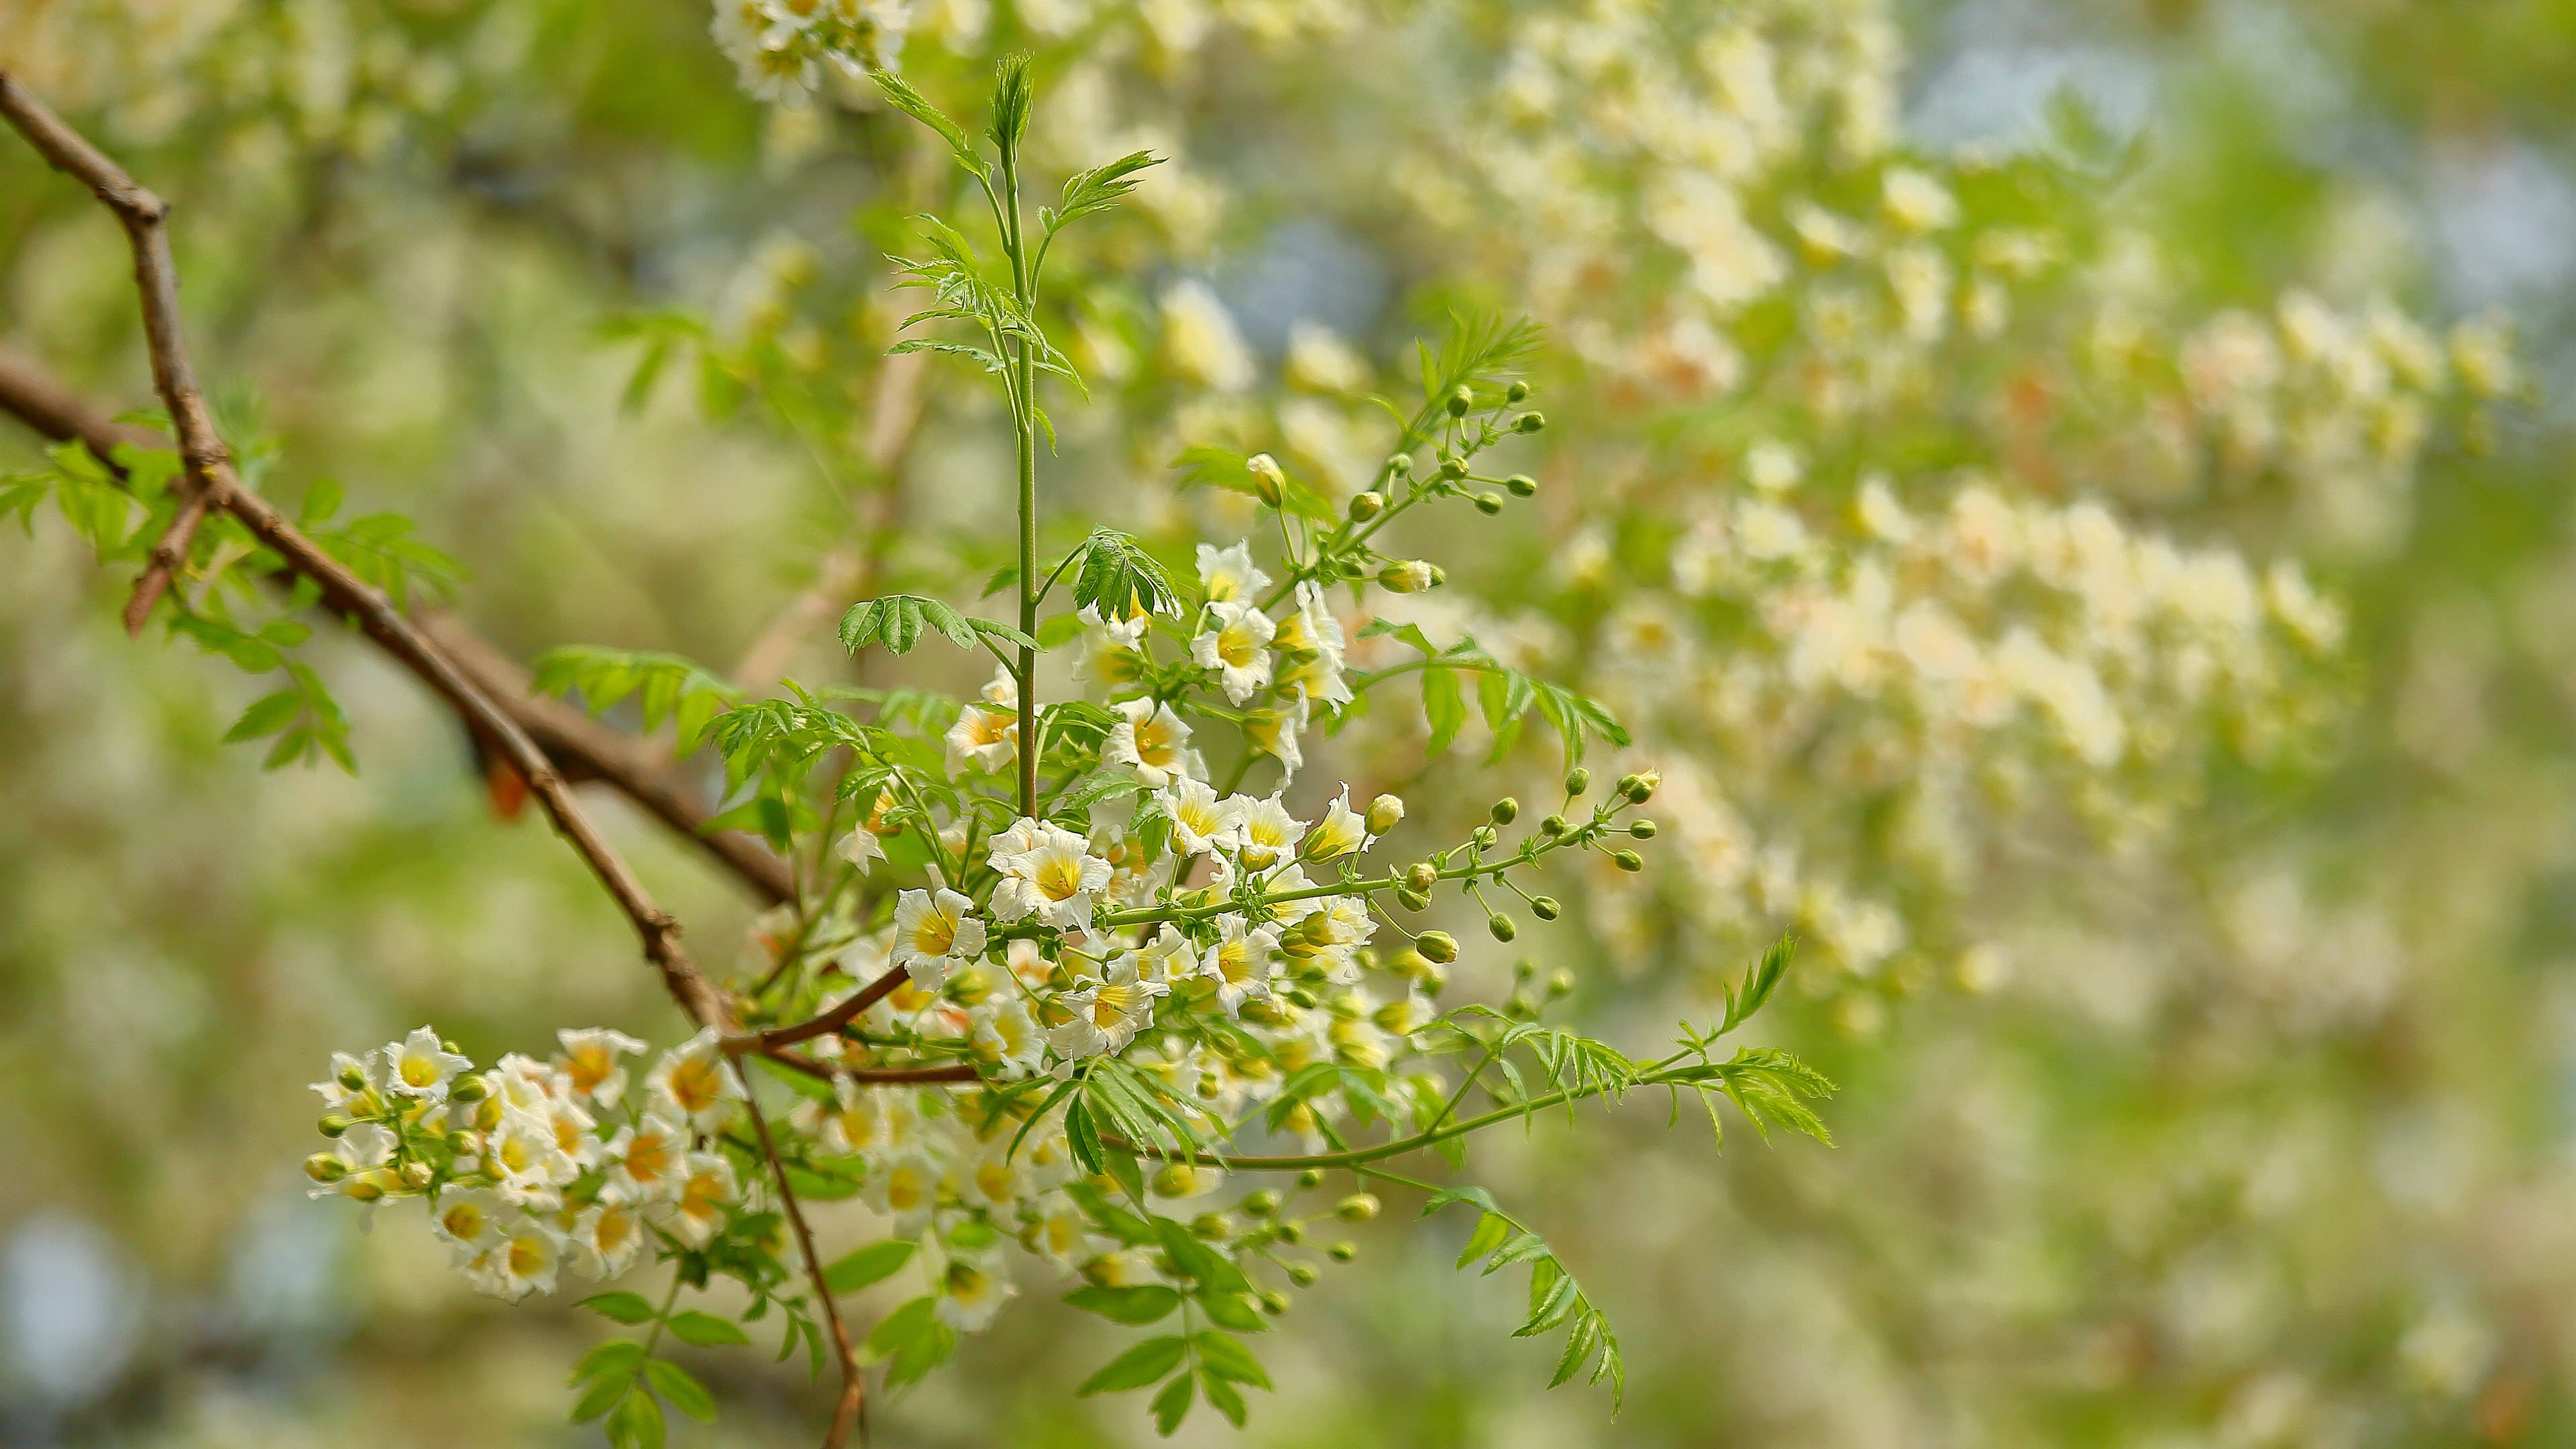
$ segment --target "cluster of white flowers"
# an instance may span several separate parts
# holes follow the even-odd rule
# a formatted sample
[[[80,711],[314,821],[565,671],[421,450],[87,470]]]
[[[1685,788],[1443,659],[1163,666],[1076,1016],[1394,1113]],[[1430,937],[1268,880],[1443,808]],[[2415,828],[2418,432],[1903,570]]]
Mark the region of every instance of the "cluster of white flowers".
[[[337,1195],[368,1203],[412,1196],[427,1200],[432,1230],[452,1249],[456,1266],[479,1291],[510,1300],[553,1290],[565,1268],[599,1280],[616,1277],[661,1243],[702,1248],[745,1203],[735,1164],[719,1144],[742,1091],[711,1030],[660,1056],[632,1094],[625,1059],[645,1044],[611,1029],[563,1030],[560,1051],[544,1061],[514,1053],[481,1072],[426,1025],[362,1058],[335,1053],[331,1078],[312,1085],[327,1103],[321,1128],[334,1147],[306,1160],[316,1196]]]

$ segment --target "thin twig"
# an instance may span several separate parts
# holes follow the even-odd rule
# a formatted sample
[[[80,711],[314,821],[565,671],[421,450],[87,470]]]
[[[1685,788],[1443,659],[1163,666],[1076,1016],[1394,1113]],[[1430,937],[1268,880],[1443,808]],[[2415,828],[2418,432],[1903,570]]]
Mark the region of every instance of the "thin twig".
[[[415,622],[489,698],[507,712],[572,782],[595,779],[618,790],[718,862],[768,904],[779,904],[790,896],[787,864],[755,838],[740,832],[705,829],[713,815],[696,784],[653,743],[622,734],[567,703],[530,692],[527,673],[509,655],[454,614],[434,611],[416,615]],[[126,471],[113,455],[121,444],[148,451],[168,451],[168,440],[161,434],[117,422],[27,358],[0,347],[0,407],[46,439],[80,443],[120,482]],[[497,757],[499,748],[486,736],[482,745]]]
[[[752,1054],[817,1080],[846,1079],[861,1085],[928,1085],[972,1083],[981,1079],[980,1071],[970,1063],[906,1066],[838,1066],[777,1048],[763,1046],[750,1036],[727,1039],[726,1049]]]
[[[835,1032],[900,987],[908,978],[907,969],[898,965],[830,1009],[800,1024],[758,1032],[747,1039],[765,1048],[781,1047]]]
[[[647,957],[682,1010],[700,1024],[730,1029],[733,1015],[724,996],[699,972],[681,944],[679,924],[657,904],[581,807],[561,773],[523,728],[379,592],[330,556],[262,499],[239,486],[195,383],[178,327],[177,284],[160,225],[166,209],[109,158],[72,130],[4,71],[0,71],[0,116],[5,116],[49,162],[87,185],[125,223],[131,239],[156,384],[176,429],[193,487],[208,507],[226,510],[291,568],[316,583],[324,604],[347,617],[447,700],[498,749],[543,803],[558,833],[566,837],[633,924]]]
[[[823,1442],[823,1449],[842,1449],[864,1406],[864,1371],[832,1295],[810,1231],[747,1075],[743,1081],[745,1103],[781,1200],[782,1208],[795,1234],[817,1302],[831,1332],[842,1371],[843,1385],[832,1423]]]

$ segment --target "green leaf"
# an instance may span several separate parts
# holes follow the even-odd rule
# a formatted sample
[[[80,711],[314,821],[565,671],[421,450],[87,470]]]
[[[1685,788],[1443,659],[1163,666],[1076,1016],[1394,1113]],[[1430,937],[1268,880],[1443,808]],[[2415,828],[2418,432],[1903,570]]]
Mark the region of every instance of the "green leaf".
[[[1463,1271],[1469,1264],[1499,1248],[1512,1234],[1512,1223],[1498,1212],[1487,1211],[1480,1217],[1457,1261],[1456,1267]]]
[[[698,1346],[735,1345],[749,1343],[748,1337],[736,1323],[709,1313],[689,1309],[674,1316],[666,1323],[669,1331],[684,1342]]]
[[[1134,174],[1159,163],[1164,159],[1140,150],[1068,178],[1063,191],[1061,209],[1048,211],[1043,218],[1045,229],[1051,235],[1079,218],[1112,208],[1132,192],[1137,184]]]
[[[1238,1389],[1230,1382],[1210,1369],[1201,1367],[1198,1377],[1209,1403],[1239,1429],[1246,1425],[1247,1407]]]
[[[916,1381],[956,1351],[956,1334],[936,1314],[936,1298],[927,1295],[907,1301],[878,1323],[866,1339],[865,1350],[871,1359],[889,1362],[887,1381],[891,1387]]]
[[[646,1356],[643,1346],[630,1340],[616,1339],[598,1345],[581,1359],[569,1376],[568,1383],[579,1383],[590,1378],[622,1374],[631,1381]]]
[[[1460,688],[1454,674],[1449,669],[1435,667],[1422,670],[1422,692],[1429,733],[1426,754],[1436,758],[1447,751],[1464,725],[1467,715]]]
[[[1199,1240],[1183,1225],[1169,1218],[1157,1217],[1151,1222],[1158,1241],[1178,1269],[1206,1289],[1218,1292],[1248,1292],[1252,1287],[1237,1263],[1213,1247]]]
[[[989,134],[1007,165],[1014,159],[1028,129],[1033,91],[1030,76],[1030,58],[1025,54],[1012,54],[998,63]]]
[[[264,696],[249,706],[223,737],[223,743],[234,743],[267,736],[281,731],[303,711],[303,696],[299,690],[287,689]]]
[[[570,1413],[570,1423],[585,1423],[607,1413],[632,1390],[636,1377],[636,1367],[630,1366],[622,1371],[603,1375],[592,1382],[575,1404]]]
[[[639,1324],[655,1317],[654,1306],[640,1295],[629,1292],[609,1292],[593,1295],[579,1301],[575,1306],[588,1308],[622,1324]]]
[[[659,1396],[679,1411],[701,1422],[713,1422],[716,1412],[715,1400],[708,1389],[681,1366],[668,1360],[655,1358],[647,1361],[644,1367],[644,1379]]]
[[[1192,1341],[1206,1370],[1223,1378],[1265,1389],[1271,1388],[1271,1383],[1265,1371],[1247,1348],[1231,1335],[1218,1330],[1210,1329],[1197,1332]]]
[[[1166,570],[1132,536],[1105,528],[1094,531],[1080,548],[1082,559],[1075,581],[1076,606],[1092,608],[1096,617],[1106,620],[1124,620],[1141,612],[1168,615],[1178,614],[1178,601]]]
[[[942,112],[898,75],[890,71],[879,69],[870,72],[878,87],[896,107],[939,134],[950,146],[954,157],[963,168],[979,178],[989,177],[991,164],[975,151],[966,130]]]
[[[1134,1345],[1084,1382],[1076,1391],[1078,1397],[1088,1397],[1099,1393],[1132,1390],[1160,1381],[1183,1362],[1189,1342],[1179,1335],[1164,1335]]]
[[[1193,1375],[1184,1374],[1175,1378],[1155,1396],[1150,1405],[1160,1435],[1167,1437],[1176,1431],[1192,1407],[1195,1382]]]
[[[909,1262],[918,1247],[918,1242],[904,1239],[891,1239],[855,1250],[827,1266],[824,1276],[827,1288],[834,1294],[856,1293],[891,1276]]]
[[[1123,1324],[1138,1326],[1152,1323],[1170,1314],[1182,1301],[1180,1292],[1158,1284],[1127,1287],[1086,1286],[1067,1295],[1063,1301],[1075,1307]]]
[[[1196,1300],[1211,1321],[1221,1327],[1247,1333],[1268,1331],[1270,1324],[1251,1298],[1243,1294],[1210,1292],[1203,1294]]]
[[[871,642],[881,642],[898,656],[911,650],[926,628],[939,632],[961,647],[975,648],[978,634],[994,635],[1034,647],[1034,642],[1018,631],[992,621],[972,620],[944,602],[911,595],[896,595],[855,604],[842,620],[840,636],[846,648],[854,653]]]
[[[609,1443],[617,1449],[661,1449],[665,1439],[666,1427],[661,1405],[647,1394],[629,1393],[618,1405],[607,1421],[606,1430]]]

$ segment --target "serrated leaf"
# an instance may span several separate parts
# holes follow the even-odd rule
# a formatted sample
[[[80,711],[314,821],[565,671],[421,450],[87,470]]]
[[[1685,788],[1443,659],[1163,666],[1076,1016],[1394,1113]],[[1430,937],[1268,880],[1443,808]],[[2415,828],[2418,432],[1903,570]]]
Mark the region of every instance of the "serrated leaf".
[[[872,77],[892,104],[941,136],[950,146],[954,157],[963,168],[979,178],[989,177],[991,164],[975,150],[966,131],[894,72],[879,69],[871,72]]]
[[[1166,1335],[1148,1339],[1132,1346],[1086,1380],[1076,1390],[1077,1397],[1136,1389],[1158,1382],[1182,1363],[1187,1351],[1187,1340],[1177,1335]]]
[[[1427,756],[1436,757],[1448,751],[1468,717],[1460,689],[1454,674],[1448,668],[1424,668],[1421,688],[1429,733],[1426,749]]]
[[[1155,1396],[1150,1405],[1159,1434],[1166,1437],[1174,1433],[1185,1419],[1192,1405],[1195,1386],[1194,1375],[1184,1374],[1175,1378]]]
[[[1266,1372],[1245,1345],[1225,1332],[1209,1328],[1193,1335],[1192,1343],[1208,1371],[1227,1379],[1265,1389],[1272,1388]]]

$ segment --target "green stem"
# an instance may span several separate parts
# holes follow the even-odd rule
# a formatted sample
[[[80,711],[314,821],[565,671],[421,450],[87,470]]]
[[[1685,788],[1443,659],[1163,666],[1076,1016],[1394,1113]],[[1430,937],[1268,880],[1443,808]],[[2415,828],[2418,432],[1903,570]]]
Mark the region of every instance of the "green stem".
[[[682,1284],[681,1276],[675,1267],[672,1282],[656,1315],[652,1329],[644,1344],[645,1352],[649,1357],[662,1335]]]
[[[1015,432],[1018,451],[1019,592],[1021,632],[1034,638],[1038,625],[1036,446],[1034,375],[1030,338],[1014,337],[1013,362],[1016,378]],[[1019,801],[1021,816],[1035,818],[1038,809],[1037,750],[1036,650],[1025,645],[1020,649],[1017,676],[1019,699]],[[1006,246],[1012,263],[1015,294],[1023,315],[1034,325],[1032,278],[1024,243],[1014,158],[1005,151],[1000,168]]]

